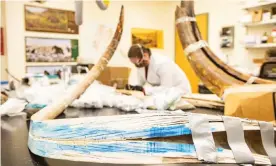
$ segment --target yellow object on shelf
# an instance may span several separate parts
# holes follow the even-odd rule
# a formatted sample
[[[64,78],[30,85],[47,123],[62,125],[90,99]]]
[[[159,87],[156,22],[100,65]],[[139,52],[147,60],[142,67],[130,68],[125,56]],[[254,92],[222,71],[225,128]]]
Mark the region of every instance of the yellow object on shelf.
[[[103,0],[103,3],[107,6],[109,6],[110,2],[109,0]]]
[[[263,9],[257,9],[259,10],[255,10],[251,12],[252,18],[253,18],[252,21],[254,22],[258,22],[262,21],[263,11]]]
[[[273,43],[273,39],[274,40],[272,36],[268,36],[267,44],[268,43]]]

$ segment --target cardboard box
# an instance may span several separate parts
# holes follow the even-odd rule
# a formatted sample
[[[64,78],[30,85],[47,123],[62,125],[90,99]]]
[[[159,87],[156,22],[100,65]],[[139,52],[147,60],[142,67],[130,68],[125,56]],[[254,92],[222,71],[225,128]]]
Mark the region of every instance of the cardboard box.
[[[116,85],[117,89],[124,89],[126,85],[127,83],[128,85],[128,81],[131,70],[131,68],[125,67],[106,67],[105,69],[98,78],[97,80],[101,82],[101,83],[105,85],[112,86]],[[88,67],[89,70],[95,65],[91,64],[84,64],[80,66],[83,66]],[[76,69],[73,71],[76,72]]]
[[[254,120],[266,121],[271,122],[275,122],[276,118],[276,92],[274,88],[272,87],[265,90],[265,85],[263,89],[264,90],[258,90],[254,89],[253,90],[254,86],[252,86],[252,90],[249,86],[248,91],[238,91],[227,94],[227,95],[224,99],[225,103],[225,107],[224,114],[227,116],[233,116],[242,118],[246,118]]]
[[[110,70],[110,80],[113,87],[115,83],[118,90],[119,89],[124,89],[126,85],[127,83],[128,85],[128,80],[131,70],[130,68],[124,67],[111,67]]]
[[[251,12],[253,18],[252,21],[254,22],[258,22],[262,21],[263,10],[261,9],[257,10]]]
[[[126,67],[107,67],[102,73],[97,80],[101,82],[102,84],[110,86],[115,86],[116,84],[117,89],[124,89],[127,83],[128,83],[128,79],[131,71],[131,69]]]
[[[110,79],[110,68],[106,67],[105,69],[100,75],[97,79],[99,81],[103,84],[105,85],[109,85]]]

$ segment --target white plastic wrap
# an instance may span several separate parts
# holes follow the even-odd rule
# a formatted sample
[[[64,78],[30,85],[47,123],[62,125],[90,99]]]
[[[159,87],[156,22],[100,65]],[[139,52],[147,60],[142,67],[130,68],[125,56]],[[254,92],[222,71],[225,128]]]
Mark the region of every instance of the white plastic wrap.
[[[149,108],[153,108],[159,110],[174,110],[178,108],[179,102],[182,95],[181,91],[175,88],[169,88],[159,92],[151,96],[146,97],[145,99],[141,99],[137,97],[133,96],[129,96],[117,93],[115,87],[106,86],[95,82],[90,85],[80,98],[75,100],[70,106],[77,108],[96,108],[111,107],[118,108],[124,111],[134,111],[137,109],[142,108],[146,109]],[[24,96],[30,103],[29,105],[46,105],[50,104],[55,100],[65,95],[70,93],[73,89],[77,87],[77,82],[81,80],[81,77],[76,79],[76,83],[68,86],[61,84],[47,86],[43,86],[35,85],[27,89],[23,92]],[[190,103],[184,103],[184,109],[189,109],[193,107]]]
[[[89,98],[88,96],[84,97],[83,96],[79,99],[75,101],[71,104],[72,107],[83,108],[101,108],[105,106],[106,107],[111,107],[118,108],[125,111],[133,111],[138,108],[142,108],[143,104],[143,102],[139,99],[133,96],[129,96],[117,94],[108,94],[104,95],[99,95],[96,97],[90,96]]]
[[[65,86],[62,84],[58,84],[54,85],[45,86],[37,85],[33,85],[33,86],[29,88],[24,90],[23,95],[25,99],[31,103],[29,104],[35,104],[46,105],[50,104],[56,99],[57,99],[63,95],[66,91]]]
[[[114,96],[112,100],[113,104],[113,107],[118,108],[125,111],[134,111],[136,109],[141,108],[143,107],[143,103],[142,100],[139,99],[133,96],[121,95],[118,95]]]
[[[0,106],[0,112],[1,116],[7,115],[9,116],[13,116],[25,114],[25,113],[21,112],[24,110],[25,106],[27,103],[26,101],[14,98],[9,98],[4,104]]]
[[[84,99],[84,97],[80,97],[82,98],[76,100],[70,105],[71,107],[82,108],[103,108],[103,105],[101,97],[97,96],[91,96],[89,97]]]
[[[91,84],[88,88],[79,99],[76,99],[70,106],[78,108],[103,108],[103,106],[107,106],[105,104],[109,102],[105,100],[109,100],[109,99],[111,95],[116,93],[115,88],[99,84],[100,83],[94,82],[96,83]],[[70,88],[71,91],[75,86]],[[112,106],[112,104],[109,104],[109,106]]]
[[[144,102],[144,107],[142,108],[155,108],[158,110],[165,110],[170,109],[174,110],[177,102],[179,101],[182,95],[181,91],[180,91],[176,88],[167,88],[162,91],[154,94],[155,95],[148,97],[150,98],[146,98]]]
[[[171,107],[170,106],[170,110],[179,110],[177,109],[184,110],[189,110],[197,108],[192,104],[187,101],[186,101],[183,99],[182,99],[178,101],[173,105],[175,106]]]

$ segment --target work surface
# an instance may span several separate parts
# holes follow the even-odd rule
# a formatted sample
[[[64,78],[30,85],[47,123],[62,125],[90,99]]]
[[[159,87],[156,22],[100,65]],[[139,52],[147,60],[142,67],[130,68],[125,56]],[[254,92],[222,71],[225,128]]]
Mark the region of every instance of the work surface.
[[[29,122],[30,122],[26,116],[17,116],[13,117],[2,117],[1,120],[1,165],[4,166],[110,166],[114,164],[105,164],[85,162],[79,162],[60,160],[45,158],[32,154],[29,150],[27,144],[28,136]],[[124,112],[117,109],[111,108],[107,108],[94,110],[88,109],[90,110],[83,110],[71,108],[67,110],[57,118],[76,118],[80,117],[103,116],[107,116],[127,114],[136,114],[136,112]],[[205,113],[210,114],[222,114],[222,112],[204,109],[197,109],[189,112]],[[169,164],[168,165],[179,166],[184,164]]]

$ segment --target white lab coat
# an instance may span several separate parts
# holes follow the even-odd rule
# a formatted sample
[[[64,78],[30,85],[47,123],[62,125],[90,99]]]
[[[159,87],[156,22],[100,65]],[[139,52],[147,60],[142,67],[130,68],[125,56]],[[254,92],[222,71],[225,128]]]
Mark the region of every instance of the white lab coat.
[[[192,93],[190,83],[186,75],[177,64],[174,63],[170,58],[153,52],[150,58],[150,63],[148,68],[148,72],[147,79],[146,78],[145,72],[145,68],[137,68],[137,81],[136,85],[143,86],[145,90],[146,95],[153,95],[153,94],[161,91],[167,88],[177,88],[184,94],[188,94]],[[147,83],[151,85],[152,86],[144,86]]]

